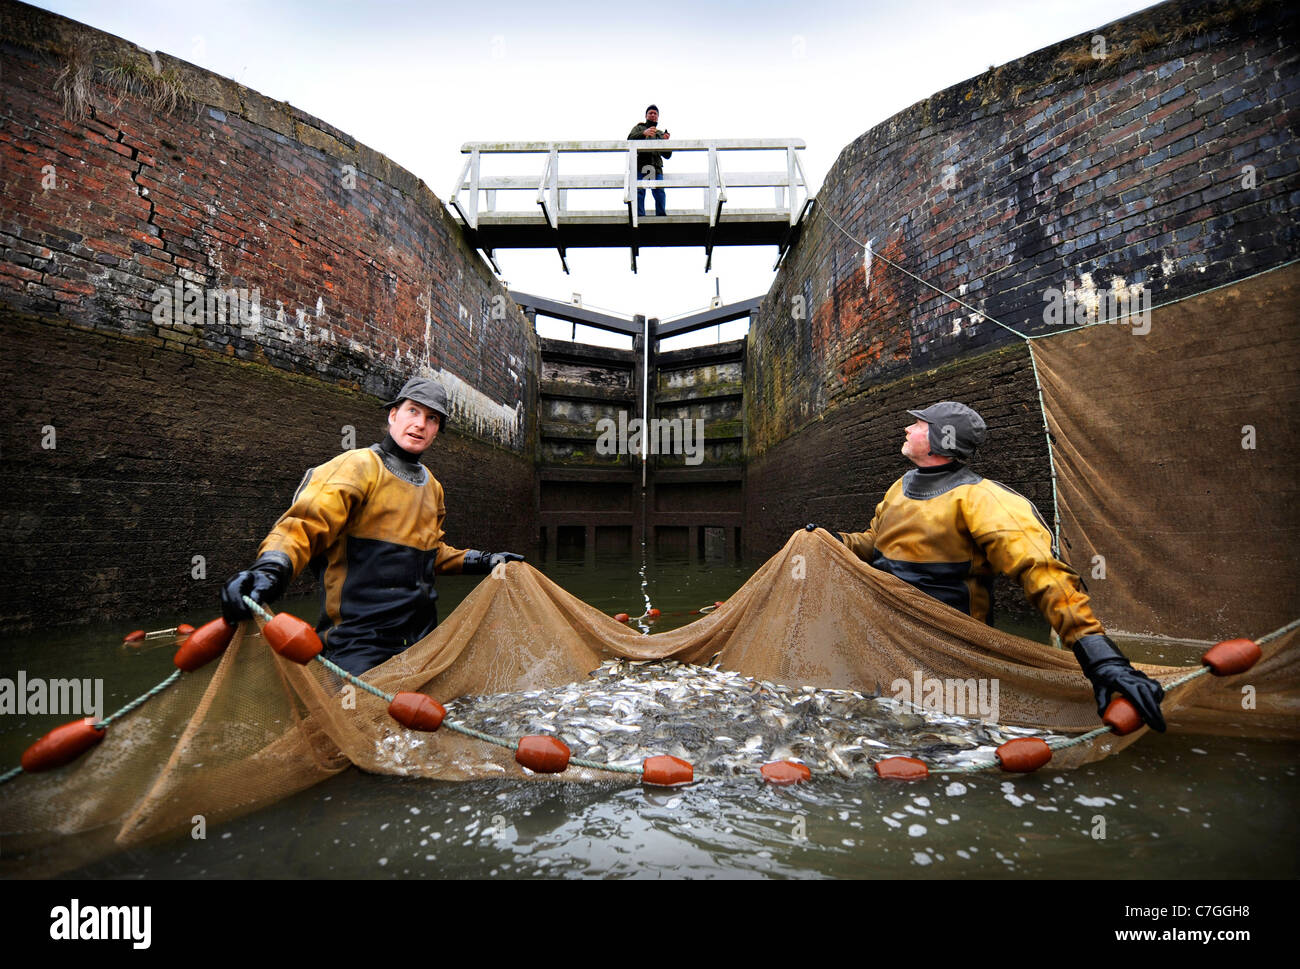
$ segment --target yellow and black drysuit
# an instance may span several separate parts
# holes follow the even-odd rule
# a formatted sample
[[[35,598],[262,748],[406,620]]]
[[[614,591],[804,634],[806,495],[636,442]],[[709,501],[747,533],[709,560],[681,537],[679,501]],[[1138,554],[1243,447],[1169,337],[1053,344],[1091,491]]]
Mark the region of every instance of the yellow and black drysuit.
[[[433,630],[438,623],[434,574],[461,573],[467,552],[443,543],[445,511],[443,487],[425,467],[388,440],[369,448],[350,450],[306,472],[290,506],[258,549],[258,558],[286,558],[294,576],[309,564],[320,586],[321,615],[316,628],[325,646],[324,655],[349,671],[358,674],[397,654]]]
[[[1058,559],[1048,529],[1031,502],[1003,484],[980,476],[957,461],[935,468],[914,468],[893,484],[879,504],[867,532],[838,534],[841,539],[859,558],[910,583],[935,598],[982,621],[991,622],[993,574],[1003,573],[1020,583],[1032,604],[1038,608],[1068,647],[1082,636],[1105,633],[1094,614],[1077,573]]]

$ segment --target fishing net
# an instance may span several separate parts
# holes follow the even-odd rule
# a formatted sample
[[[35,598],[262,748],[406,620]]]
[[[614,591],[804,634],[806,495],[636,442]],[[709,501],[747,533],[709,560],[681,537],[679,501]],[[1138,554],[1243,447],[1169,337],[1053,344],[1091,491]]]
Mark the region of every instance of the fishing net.
[[[1118,628],[1205,638],[1264,635],[1295,616],[1295,430],[1278,401],[1295,400],[1294,354],[1275,350],[1296,336],[1283,325],[1294,275],[1244,284],[1154,312],[1150,347],[1116,327],[1097,327],[1036,342],[1050,424],[1058,445],[1063,533],[1076,568],[1096,553],[1108,559],[1106,578],[1089,583],[1103,621]],[[538,690],[581,680],[611,657],[707,663],[770,682],[889,693],[898,680],[997,680],[1000,722],[1065,732],[1083,732],[1099,725],[1092,692],[1070,653],[987,627],[861,561],[827,533],[799,531],[718,610],[678,630],[645,636],[585,604],[523,562],[485,579],[430,636],[365,676],[382,692],[415,691],[445,702],[460,696]],[[355,765],[366,771],[443,779],[528,776],[508,750],[445,730],[420,734],[397,725],[380,699],[343,683],[317,662],[303,667],[274,655],[253,623],[245,623],[224,655],[114,723],[102,743],[69,767],[0,784],[1,864],[6,874],[48,872],[189,828],[201,815],[207,825],[261,807]],[[1262,661],[1246,673],[1224,678],[1203,676],[1173,691],[1163,705],[1171,729],[1294,739],[1300,736],[1300,652],[1294,630],[1267,644]],[[1230,382],[1249,387],[1250,398],[1212,392],[1200,362],[1229,345],[1253,368]],[[1110,755],[1145,735],[1145,729],[1121,738],[1110,733],[1056,752],[1051,766],[1068,768]],[[1236,433],[1251,422],[1280,436],[1253,455],[1233,464],[1219,450],[1221,424]],[[1188,668],[1137,664],[1165,684]],[[563,779],[612,778],[605,772],[570,766]],[[1152,365],[1133,366],[1119,353],[1152,355]]]
[[[1248,629],[1274,629],[1300,616],[1300,514],[1300,423],[1294,410],[1300,402],[1300,328],[1297,324],[1300,268],[1292,266],[1154,310],[1147,333],[1133,320],[1094,326],[1031,341],[1054,445],[1062,539],[1067,554],[1085,578],[1104,563],[1104,578],[1088,578],[1092,603],[1106,629],[1200,640],[1236,636]]]

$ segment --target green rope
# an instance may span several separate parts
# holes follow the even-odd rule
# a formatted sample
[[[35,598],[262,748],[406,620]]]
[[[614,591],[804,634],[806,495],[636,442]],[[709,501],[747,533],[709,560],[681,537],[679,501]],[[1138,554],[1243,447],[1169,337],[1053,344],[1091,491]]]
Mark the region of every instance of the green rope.
[[[103,730],[117,720],[138,708],[149,699],[159,694],[169,687],[179,679],[182,673],[181,669],[176,669],[170,676],[108,717],[93,724],[94,729]],[[0,785],[23,773],[21,765],[14,768],[0,776]]]
[[[644,769],[640,766],[633,767],[627,766],[623,766],[597,762],[579,758],[571,758],[568,764],[598,770],[618,773],[637,774],[642,774]]]
[[[1166,693],[1173,689],[1181,686],[1199,677],[1212,672],[1209,666],[1202,665],[1202,666],[1183,675],[1175,679],[1164,685]]]
[[[1085,743],[1111,731],[1109,726],[1101,726],[1071,739],[1048,741],[1048,745],[1053,751],[1062,750]],[[1178,688],[1197,678],[1212,673],[1211,667],[1203,665],[1163,685],[1166,693]],[[954,767],[943,767],[926,763],[936,774],[953,773],[969,773],[984,770],[997,765],[996,757],[992,762],[985,764],[971,764]],[[1300,627],[1300,619],[1296,619],[1274,631],[1255,640],[1256,645],[1264,645]]]
[[[1202,666],[1164,685],[1167,692],[1201,676],[1212,673],[1212,669],[1207,665]],[[1280,628],[1253,641],[1258,646],[1262,646],[1300,627],[1300,619],[1296,619]]]
[[[493,735],[482,732],[450,720],[444,720],[442,726],[459,733],[502,747],[516,751],[518,747],[518,741],[509,741]]]
[[[480,731],[446,718],[441,725],[460,734],[511,750],[518,750],[518,742]],[[318,654],[315,658],[336,675],[391,704],[395,697],[362,680]],[[936,774],[956,774],[981,772],[1000,765],[996,756],[986,763],[972,763],[961,765],[943,765],[926,763],[927,769]],[[571,757],[568,765],[615,773],[643,774],[643,767],[622,766]],[[1046,742],[1053,752],[1082,744],[1111,731],[1111,727],[1103,726],[1067,740]],[[105,722],[105,726],[113,719],[122,715],[171,683],[179,675],[178,671],[167,680]],[[1209,667],[1203,666],[1169,683],[1165,690],[1172,690],[1210,671]],[[1257,644],[1266,643],[1300,626],[1300,618],[1258,640]],[[267,623],[274,617],[250,597],[244,597],[245,603]],[[1034,372],[1039,391],[1039,401],[1044,417],[1044,428],[1047,432],[1046,415],[1035,362]],[[1056,476],[1053,464],[1052,473],[1054,514],[1056,505]],[[20,767],[1,777],[1,783],[22,771]],[[1054,515],[1059,548],[1059,513]],[[1049,460],[1052,452],[1049,433],[1048,438]]]
[[[374,685],[360,679],[353,674],[343,669],[322,655],[318,653],[314,658],[333,673],[350,683],[372,694],[390,704],[394,701],[394,695],[385,693]],[[243,602],[257,613],[264,623],[269,622],[274,618],[270,612],[250,597],[244,595]]]
[[[932,768],[932,772],[937,774],[958,773],[973,773],[983,771],[997,765],[998,761],[994,760],[988,763],[973,763],[962,765],[949,766],[927,765],[927,768]]]
[[[1297,628],[1300,628],[1300,617],[1284,626],[1254,641],[1257,645],[1262,646]]]
[[[1065,749],[1082,744],[1104,734],[1111,732],[1112,728],[1104,725],[1073,738],[1061,741],[1047,743],[1054,750]]]
[[[391,704],[394,699],[394,695],[387,694],[372,684],[362,680],[327,659],[323,655],[317,654],[314,658],[332,672],[366,691]]]
[[[993,759],[986,762],[974,762],[958,765],[947,765],[922,761],[931,773],[940,774],[950,774],[973,773],[985,771],[1001,765],[995,754]],[[1053,752],[1084,743],[1098,736],[1110,732],[1111,728],[1107,726],[1102,726],[1079,736],[1062,741],[1044,741]]]
[[[133,711],[149,699],[161,693],[179,679],[182,673],[181,669],[176,669],[170,676],[156,685],[148,691],[102,721],[98,722],[93,725],[96,729],[105,729],[116,720]]]
[[[243,601],[264,623],[272,621],[273,615],[259,603],[248,596],[242,596]]]
[[[318,653],[314,658],[329,670],[354,685],[391,704],[395,695],[385,693],[377,687],[357,677]],[[441,725],[453,731],[508,749],[517,749],[518,744],[493,735],[481,732],[449,720],[444,720]],[[266,609],[246,595],[243,601],[260,616],[264,622],[269,622],[273,617]]]
[[[314,658],[332,672],[344,679],[390,704],[394,701],[394,695],[385,693],[374,685],[362,680],[318,653]],[[470,737],[511,750],[518,750],[518,741],[513,741],[477,730],[446,718],[440,726]],[[577,759],[570,759],[569,764],[614,772],[641,774],[641,768],[622,767]],[[246,596],[243,601],[260,616],[264,622],[269,622],[274,617],[257,602]]]

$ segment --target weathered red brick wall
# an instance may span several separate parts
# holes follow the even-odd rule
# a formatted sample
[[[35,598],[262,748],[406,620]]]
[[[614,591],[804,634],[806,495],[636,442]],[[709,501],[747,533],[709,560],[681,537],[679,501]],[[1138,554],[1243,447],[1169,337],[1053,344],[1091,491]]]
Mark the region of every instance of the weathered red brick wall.
[[[1045,293],[1074,286],[1079,294],[1144,287],[1157,305],[1280,265],[1300,252],[1295,216],[1300,204],[1296,133],[1300,109],[1296,14],[1283,3],[1170,2],[1071,39],[936,94],[865,133],[844,150],[824,181],[808,224],[751,325],[745,376],[747,449],[746,554],[765,557],[808,518],[864,526],[885,488],[909,466],[898,454],[907,409],[945,398],[964,400],[983,412],[994,432],[976,467],[1028,494],[1051,521],[1049,466],[1032,373],[1022,340],[983,317],[992,317],[1026,333],[1047,332]],[[892,260],[976,307],[963,307],[882,262]],[[864,277],[864,240],[875,240],[869,287]]]
[[[425,458],[447,488],[455,544],[525,548],[536,539],[531,496],[536,343],[532,328],[461,235],[440,201],[414,176],[320,120],[164,54],[153,60],[131,44],[24,4],[0,4],[0,341],[3,393],[1,534],[14,539],[0,569],[3,626],[132,617],[172,608],[211,608],[219,579],[245,564],[306,468],[340,451],[348,424],[363,447],[383,432],[378,406],[416,369],[441,377],[452,396],[452,429]],[[89,81],[80,121],[65,112],[61,74],[80,65]],[[173,110],[154,109],[148,98],[170,84],[183,98]],[[187,562],[204,554],[208,579],[195,581]],[[55,430],[55,447],[42,446],[47,425]],[[247,295],[233,306],[224,298],[233,290]]]

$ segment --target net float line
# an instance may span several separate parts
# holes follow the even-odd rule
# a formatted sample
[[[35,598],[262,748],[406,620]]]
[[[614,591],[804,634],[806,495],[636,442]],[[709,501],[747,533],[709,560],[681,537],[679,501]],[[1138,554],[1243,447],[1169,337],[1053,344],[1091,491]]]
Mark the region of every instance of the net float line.
[[[1133,704],[1121,694],[1116,692],[1103,714],[1103,726],[1067,740],[1050,742],[1035,738],[1016,738],[997,747],[993,760],[953,766],[927,763],[919,758],[901,757],[884,758],[873,766],[880,778],[914,780],[927,777],[932,767],[936,773],[976,773],[996,766],[1007,772],[1028,773],[1046,764],[1054,752],[1088,742],[1109,732],[1123,736],[1141,727],[1144,723]],[[1166,695],[1203,675],[1228,676],[1248,671],[1262,656],[1261,647],[1300,627],[1300,619],[1297,619],[1256,640],[1241,638],[1222,641],[1209,648],[1202,656],[1202,665],[1170,682],[1165,688]]]
[[[138,630],[128,635],[123,642],[135,642],[172,635],[181,635],[180,646],[174,662],[177,667],[168,677],[99,722],[89,717],[59,726],[48,732],[26,749],[18,766],[0,775],[0,785],[24,773],[35,773],[60,767],[70,763],[103,739],[110,725],[141,706],[150,699],[162,693],[180,679],[181,674],[198,666],[187,667],[179,660],[189,643],[199,631],[185,623],[177,627],[148,633]],[[234,627],[229,627],[230,632],[215,655],[224,650],[233,636]]]
[[[682,612],[675,611],[666,614],[676,617],[708,614],[723,605],[723,601],[715,601],[713,604],[702,607],[699,609]],[[656,609],[652,608],[643,616],[637,618],[657,618],[664,614]]]
[[[132,644],[149,640],[171,637],[182,637],[187,636],[195,631],[194,627],[187,623],[182,623],[175,627],[147,632],[141,629],[134,630],[123,638],[123,644]]]
[[[445,717],[445,707],[423,694],[405,692],[389,694],[340,667],[320,654],[323,647],[311,626],[288,613],[273,615],[260,604],[245,596],[244,601],[264,623],[262,633],[276,653],[304,665],[314,659],[340,678],[385,701],[393,718],[410,729],[429,731],[443,727],[481,741],[515,751],[517,762],[539,773],[559,773],[571,765],[609,772],[641,775],[646,783],[657,784],[655,778],[664,772],[660,764],[650,764],[658,758],[647,758],[641,767],[608,764],[569,756],[569,748],[556,737],[537,735],[514,740],[481,731]]]
[[[646,612],[639,616],[631,616],[629,613],[623,612],[615,614],[611,617],[616,621],[625,624],[647,620],[653,620],[659,618],[662,614],[661,609],[650,607]]]
[[[244,601],[263,622],[263,633],[277,653],[304,665],[314,658],[337,676],[386,701],[393,719],[414,730],[437,730],[444,722],[451,730],[516,752],[517,763],[541,773],[558,773],[573,765],[615,773],[640,774],[644,783],[667,786],[689,783],[695,778],[691,763],[664,755],[645,759],[639,768],[570,757],[569,748],[555,736],[531,736],[512,741],[445,719],[445,708],[426,695],[413,693],[387,694],[319,655],[323,647],[311,626],[286,612],[275,616],[247,596]],[[178,681],[182,672],[192,672],[223,653],[238,628],[219,617],[196,630],[187,624],[153,633],[133,632],[125,641],[172,635],[188,630],[173,660],[176,670],[168,677],[100,722],[88,717],[55,728],[26,749],[19,765],[0,775],[0,785],[23,773],[34,773],[66,765],[103,740],[108,727]],[[1054,751],[1085,743],[1110,731],[1122,736],[1143,725],[1134,705],[1117,693],[1103,713],[1103,726],[1066,741],[1045,742],[1039,738],[1018,738],[998,746],[991,761],[961,765],[928,764],[921,759],[901,756],[882,759],[873,765],[878,777],[909,780],[927,777],[932,765],[937,773],[972,773],[998,766],[1006,772],[1030,772],[1048,763]],[[1167,693],[1209,672],[1217,676],[1237,675],[1249,669],[1262,657],[1261,647],[1300,627],[1299,618],[1254,641],[1243,638],[1220,641],[1202,655],[1202,666],[1168,683]],[[778,785],[801,783],[812,776],[808,766],[791,760],[764,764],[759,773],[766,782]]]

